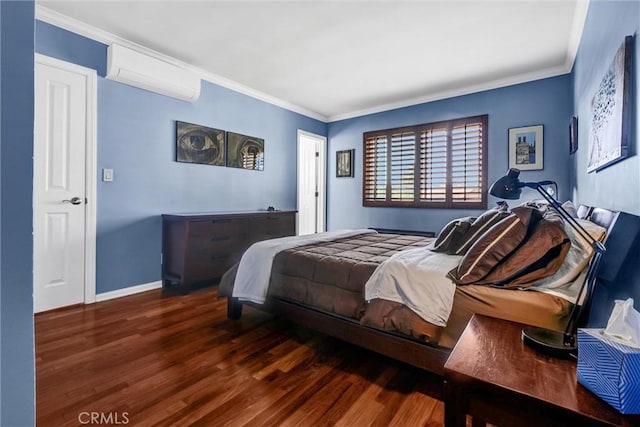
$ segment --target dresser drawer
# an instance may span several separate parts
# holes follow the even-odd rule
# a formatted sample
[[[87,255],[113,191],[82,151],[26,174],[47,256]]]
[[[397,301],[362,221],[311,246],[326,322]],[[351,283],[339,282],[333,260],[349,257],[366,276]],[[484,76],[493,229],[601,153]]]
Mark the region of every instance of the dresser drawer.
[[[232,246],[223,247],[197,248],[194,247],[190,249],[189,258],[189,262],[192,264],[201,264],[205,265],[213,262],[230,260],[228,261],[231,262],[237,257],[237,250]]]
[[[295,217],[292,215],[275,214],[257,218],[251,221],[251,228],[252,232],[251,239],[255,241],[287,236],[294,235],[295,233]]]
[[[186,267],[187,276],[184,280],[185,284],[191,284],[209,280],[213,280],[220,277],[230,268],[235,264],[229,256],[225,257],[221,255],[216,257],[210,256],[194,257],[190,259]]]
[[[242,239],[238,232],[234,233],[228,230],[207,234],[203,233],[191,236],[189,240],[189,251],[194,253],[199,251],[212,250],[224,252],[225,251],[231,251],[241,243]]]
[[[226,237],[231,236],[238,235],[246,224],[246,221],[242,219],[225,218],[221,219],[191,221],[189,223],[189,238],[218,238],[224,241]]]

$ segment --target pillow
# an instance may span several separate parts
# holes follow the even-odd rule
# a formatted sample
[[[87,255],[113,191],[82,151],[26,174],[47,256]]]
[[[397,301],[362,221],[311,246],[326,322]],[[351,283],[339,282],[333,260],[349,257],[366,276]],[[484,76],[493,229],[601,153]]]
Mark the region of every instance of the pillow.
[[[534,208],[526,206],[520,206],[513,209],[513,213],[491,227],[476,241],[461,260],[457,268],[450,271],[448,275],[456,284],[461,285],[476,283],[489,274],[493,268],[518,247],[525,239],[529,230],[542,216],[541,212]]]
[[[488,210],[474,220],[466,232],[455,241],[450,244],[447,253],[451,255],[464,255],[479,238],[488,230],[503,219],[509,216],[508,205],[505,203],[499,203],[497,207]]]
[[[580,226],[582,226],[592,238],[601,242],[605,240],[607,229],[586,219],[577,218],[576,220]],[[567,224],[567,229],[570,229],[572,233],[575,233],[577,239],[580,245],[588,247],[592,249],[594,248],[572,228]]]
[[[547,201],[543,199],[537,199],[533,200],[530,200],[522,202],[519,206],[529,207],[541,209],[545,209],[548,205]]]
[[[542,290],[555,289],[561,289],[562,292],[571,298],[575,299],[582,281],[577,286],[573,286],[573,283],[580,274],[587,266],[594,253],[593,247],[572,228],[569,224],[565,224],[565,230],[571,242],[571,246],[563,263],[555,274],[538,281],[531,287]],[[595,239],[601,241],[605,238],[606,229],[592,222],[582,219],[577,219],[578,223]]]
[[[452,244],[460,239],[466,233],[473,222],[477,218],[469,217],[465,217],[463,218],[459,218],[451,221],[443,228],[435,242],[432,250],[435,252],[444,253],[449,251]]]
[[[534,283],[539,280],[552,275],[558,271],[570,249],[570,240],[564,228],[564,221],[556,211],[551,208],[547,207],[542,210],[542,218],[531,228],[530,232],[520,246],[516,249],[481,280],[477,284],[495,285],[507,288],[521,288]]]
[[[562,208],[573,218],[579,218],[578,210],[570,199],[561,204]],[[543,210],[550,207],[549,203],[545,200],[536,200],[532,201],[526,201],[521,204],[521,206],[527,206],[536,207]]]
[[[568,200],[561,205],[564,210],[572,217],[575,218],[579,218],[578,214],[577,209],[573,203],[572,201]]]

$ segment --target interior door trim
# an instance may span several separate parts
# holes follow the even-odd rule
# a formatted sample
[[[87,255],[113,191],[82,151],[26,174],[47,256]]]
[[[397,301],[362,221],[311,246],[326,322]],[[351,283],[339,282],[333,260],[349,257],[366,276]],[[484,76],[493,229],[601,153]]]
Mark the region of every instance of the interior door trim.
[[[85,174],[86,201],[85,206],[85,234],[84,250],[85,254],[84,279],[84,303],[88,304],[96,302],[96,227],[97,221],[96,217],[97,179],[97,74],[96,70],[85,67],[36,53],[34,58],[37,63],[57,68],[86,76],[86,92],[86,129]]]

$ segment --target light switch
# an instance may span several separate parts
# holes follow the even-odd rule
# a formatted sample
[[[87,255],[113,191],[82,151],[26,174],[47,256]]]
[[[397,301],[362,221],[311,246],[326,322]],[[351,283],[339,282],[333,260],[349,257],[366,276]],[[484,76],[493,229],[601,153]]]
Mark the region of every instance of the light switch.
[[[103,169],[103,173],[102,180],[105,182],[112,182],[113,180],[113,169]]]

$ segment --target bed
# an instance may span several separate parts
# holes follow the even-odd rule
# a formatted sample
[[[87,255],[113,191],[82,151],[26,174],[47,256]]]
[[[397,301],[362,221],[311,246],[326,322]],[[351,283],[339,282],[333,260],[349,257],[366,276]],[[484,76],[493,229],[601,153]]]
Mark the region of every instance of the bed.
[[[413,234],[362,232],[287,248],[274,255],[264,301],[258,299],[258,307],[271,311],[299,324],[441,375],[446,358],[472,315],[478,313],[557,330],[563,330],[575,300],[563,294],[563,290],[546,279],[559,276],[575,242],[568,237],[556,239],[553,251],[545,249],[545,258],[536,262],[520,255],[519,277],[529,277],[523,282],[519,279],[499,280],[494,278],[490,283],[458,283],[476,279],[455,277],[458,266],[464,264],[465,256],[455,254],[459,247],[447,247],[443,254],[442,247],[446,235],[465,228],[467,237],[470,233],[468,226],[501,209],[493,209],[477,218],[463,218],[448,224],[436,239]],[[451,310],[444,322],[426,321],[410,301],[371,297],[371,281],[387,260],[423,251],[437,257],[438,271],[436,281],[453,282]],[[219,287],[219,296],[228,298],[228,318],[240,319],[243,304],[257,305],[250,299],[241,301],[233,292],[238,266],[236,265],[222,277]],[[607,230],[615,224],[616,212],[580,206],[575,212],[576,216]],[[574,277],[565,288],[574,293],[581,280]],[[496,228],[494,224],[475,230],[473,234],[483,235]],[[465,241],[468,253],[482,246],[476,239],[475,245]],[[523,242],[533,238],[525,226]],[[530,247],[520,252],[533,257]],[[545,271],[542,280],[538,276],[551,265],[553,272]],[[510,279],[514,275],[509,271],[502,275]],[[494,246],[497,238],[486,238]],[[525,264],[530,265],[525,272],[521,267]],[[536,287],[527,287],[527,283],[536,283]],[[499,221],[506,222],[506,213]],[[578,267],[583,270],[586,263]]]

